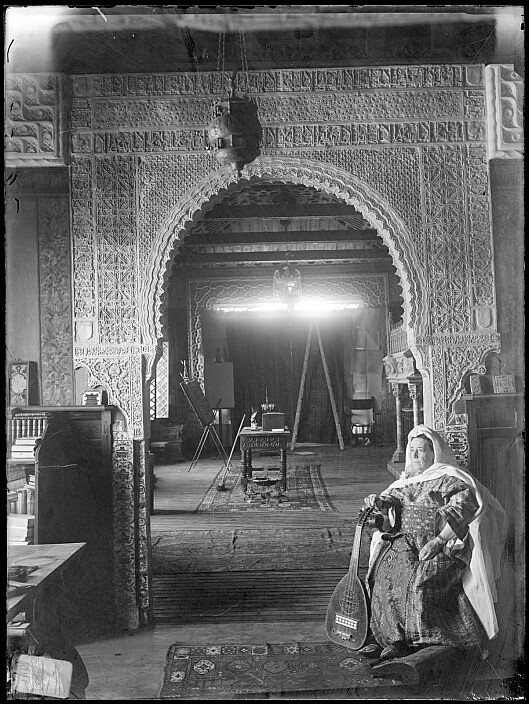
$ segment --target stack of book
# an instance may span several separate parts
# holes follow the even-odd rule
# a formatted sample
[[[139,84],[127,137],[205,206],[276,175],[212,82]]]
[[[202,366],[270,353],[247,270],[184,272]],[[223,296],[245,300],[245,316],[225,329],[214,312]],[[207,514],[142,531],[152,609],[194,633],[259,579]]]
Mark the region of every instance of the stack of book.
[[[30,475],[27,482],[21,487],[7,492],[7,498],[8,514],[34,515],[35,497],[35,475]]]
[[[11,448],[11,459],[23,462],[28,462],[26,461],[34,462],[35,460],[34,450],[37,442],[41,438],[33,436],[29,436],[16,438]]]
[[[7,519],[7,530],[8,544],[15,545],[29,545],[33,544],[34,538],[34,516],[29,514],[8,514]]]

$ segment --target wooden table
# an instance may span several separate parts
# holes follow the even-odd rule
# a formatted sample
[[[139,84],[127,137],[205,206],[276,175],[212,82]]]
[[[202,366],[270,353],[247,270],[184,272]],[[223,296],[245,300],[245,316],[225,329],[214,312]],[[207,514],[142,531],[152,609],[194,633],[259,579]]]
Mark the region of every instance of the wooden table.
[[[23,593],[7,597],[7,612],[6,616],[8,621],[12,619],[22,611],[28,610],[34,600],[44,588],[50,585],[61,577],[62,573],[75,561],[86,547],[86,543],[63,543],[65,544],[8,545],[7,550],[8,566],[39,566],[36,570],[28,575],[25,582],[28,586],[27,590]]]
[[[280,455],[281,475],[281,488],[286,491],[287,461],[287,450],[291,435],[288,429],[282,430],[263,431],[261,427],[254,431],[248,427],[244,427],[239,435],[240,440],[241,458],[242,482],[245,487],[249,478],[251,478],[252,466],[252,450],[279,450]]]

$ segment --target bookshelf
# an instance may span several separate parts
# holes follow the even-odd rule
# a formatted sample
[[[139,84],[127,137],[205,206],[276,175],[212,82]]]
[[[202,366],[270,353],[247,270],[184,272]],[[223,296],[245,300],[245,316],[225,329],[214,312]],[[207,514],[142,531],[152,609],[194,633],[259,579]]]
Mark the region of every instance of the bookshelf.
[[[65,407],[14,407],[8,415],[8,545],[86,543],[82,568],[73,580],[68,596],[70,607],[65,609],[70,618],[75,633],[80,629],[84,635],[88,625],[98,635],[111,629],[114,616],[112,547],[113,543],[112,442],[112,408],[104,406],[69,406]]]

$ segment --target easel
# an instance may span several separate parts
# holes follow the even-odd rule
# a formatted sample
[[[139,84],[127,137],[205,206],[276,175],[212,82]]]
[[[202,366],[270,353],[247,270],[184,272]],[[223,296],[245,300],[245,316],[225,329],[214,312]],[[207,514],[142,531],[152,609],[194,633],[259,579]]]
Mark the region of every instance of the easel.
[[[226,470],[229,470],[229,460],[227,455],[213,424],[211,424],[204,427],[202,435],[194,455],[190,466],[188,470],[189,472],[197,463],[209,435],[210,433],[216,447],[220,454],[226,467]]]
[[[203,427],[203,432],[190,466],[188,472],[196,465],[209,435],[211,435],[216,447],[220,454],[228,471],[229,468],[229,461],[224,448],[214,426],[215,418],[215,414],[204,394],[197,379],[189,379],[181,382],[180,385],[186,397],[190,403]]]
[[[295,447],[299,425],[303,397],[304,395],[305,383],[313,329],[315,328],[318,340],[320,352],[324,370],[332,408],[340,449],[344,450],[344,443],[338,415],[329,372],[323,347],[319,326],[315,320],[311,320],[310,322],[302,373],[296,412],[291,444],[291,452]]]

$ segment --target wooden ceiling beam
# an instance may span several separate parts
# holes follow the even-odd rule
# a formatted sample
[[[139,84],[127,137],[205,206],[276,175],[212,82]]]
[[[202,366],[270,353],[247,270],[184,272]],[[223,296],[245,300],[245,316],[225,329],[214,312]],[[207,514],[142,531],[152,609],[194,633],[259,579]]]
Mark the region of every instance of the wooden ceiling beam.
[[[237,262],[244,266],[245,262],[256,262],[271,263],[284,266],[286,262],[282,252],[272,251],[266,252],[262,251],[256,252],[202,252],[195,254],[186,251],[177,254],[177,262],[189,265],[206,263],[220,264],[231,262]],[[370,249],[332,250],[326,249],[324,250],[308,250],[295,252],[290,260],[297,264],[321,260],[332,260],[336,259],[350,261],[381,260],[391,260],[390,255],[377,250]]]
[[[323,203],[319,204],[307,203],[282,204],[241,206],[234,205],[227,203],[220,203],[204,214],[204,220],[214,220],[225,219],[230,220],[255,218],[274,219],[288,219],[308,217],[350,217],[358,213],[347,203]]]
[[[223,231],[208,233],[194,233],[188,237],[183,246],[187,249],[192,249],[206,245],[244,245],[279,244],[288,246],[294,244],[323,243],[330,246],[335,242],[368,242],[373,243],[380,239],[375,229],[367,230],[330,230],[279,232],[243,232]]]

